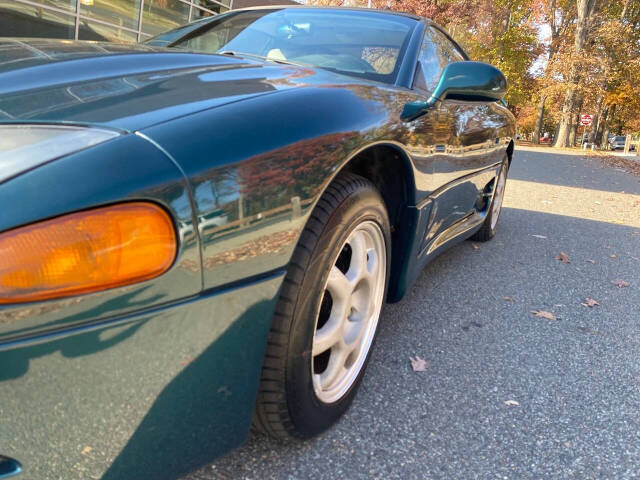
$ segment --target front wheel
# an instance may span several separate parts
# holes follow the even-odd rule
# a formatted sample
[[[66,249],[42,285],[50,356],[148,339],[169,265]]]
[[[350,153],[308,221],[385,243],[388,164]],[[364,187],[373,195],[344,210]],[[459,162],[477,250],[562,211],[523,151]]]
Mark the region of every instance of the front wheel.
[[[295,437],[306,438],[325,430],[343,414],[353,399],[364,372],[371,350],[386,290],[390,260],[390,227],[384,203],[374,185],[364,178],[351,174],[340,174],[328,188],[316,206],[295,250],[284,280],[269,336],[253,425],[266,433],[279,438]]]
[[[470,238],[473,240],[483,242],[492,239],[495,235],[504,197],[505,190],[509,165],[508,158],[505,158],[503,161],[494,183],[492,199],[490,207],[481,228]]]

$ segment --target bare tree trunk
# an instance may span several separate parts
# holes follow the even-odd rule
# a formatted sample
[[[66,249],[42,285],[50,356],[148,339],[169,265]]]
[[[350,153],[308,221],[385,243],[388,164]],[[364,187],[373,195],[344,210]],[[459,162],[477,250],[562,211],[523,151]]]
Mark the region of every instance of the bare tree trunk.
[[[565,95],[558,133],[554,143],[554,147],[561,147],[568,146],[572,117],[576,109],[576,91],[580,77],[577,63],[574,63],[571,68],[569,79],[570,83]],[[578,20],[576,24],[573,53],[575,58],[580,58],[583,52],[589,33],[588,28],[591,15],[593,12],[597,0],[577,0],[577,6]]]
[[[601,116],[598,121],[595,136],[594,142],[597,146],[602,144],[602,135],[604,126],[605,126],[609,110],[609,106],[608,104],[604,106]]]
[[[615,114],[616,105],[612,105],[608,110],[608,114],[603,126],[603,130],[601,143],[601,147],[604,148],[607,146],[608,139],[608,135],[610,130],[609,127],[609,123],[613,118]]]
[[[605,105],[604,112],[603,111],[604,93],[598,95],[596,103],[596,111],[593,120],[592,128],[589,140],[591,143],[603,145],[606,141],[606,135],[604,143],[602,140],[601,133],[603,123],[602,118],[604,113],[604,119],[606,122],[606,115],[609,110]],[[603,79],[601,86],[603,92],[606,92],[608,88],[610,67],[614,60],[615,52],[612,50],[607,53],[607,60],[605,64]],[[626,0],[623,9],[621,13],[620,20],[623,21],[627,13],[630,1],[631,0]]]
[[[569,129],[568,142],[568,147],[572,147],[576,146],[577,136],[577,132],[580,119],[580,109],[576,109],[578,110],[572,115],[572,122]]]
[[[576,139],[577,131],[580,120],[580,113],[582,109],[584,99],[582,94],[578,94],[576,102],[576,109],[573,115],[573,121],[570,128],[569,137],[569,146],[572,147],[576,145]]]
[[[589,137],[589,142],[593,144],[596,140],[596,137],[599,126],[602,110],[604,95],[600,94],[598,97],[596,104],[596,109],[592,123],[591,131]]]
[[[562,111],[561,118],[557,128],[557,132],[554,141],[554,147],[569,147],[569,135],[575,101],[575,89],[572,87],[566,91]]]
[[[547,65],[551,63],[557,48],[557,40],[559,35],[560,29],[557,23],[556,12],[556,0],[550,0],[549,12],[551,31],[551,42],[549,48],[549,55],[547,61]],[[535,144],[539,144],[539,139],[543,132],[545,108],[545,103],[547,98],[546,94],[541,92],[537,111],[536,122],[534,132],[534,137],[533,141]]]
[[[574,120],[571,125],[569,131],[568,141],[569,147],[574,147],[576,144],[577,126],[576,115],[574,115]]]
[[[542,92],[539,102],[537,112],[536,123],[535,125],[533,143],[535,144],[539,144],[539,139],[543,132],[542,133],[544,118],[544,111],[545,107],[546,95]]]

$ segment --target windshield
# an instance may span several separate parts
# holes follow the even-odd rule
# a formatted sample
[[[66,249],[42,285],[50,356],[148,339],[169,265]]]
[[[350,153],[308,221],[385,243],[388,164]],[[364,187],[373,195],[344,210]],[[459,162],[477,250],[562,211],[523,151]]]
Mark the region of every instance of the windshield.
[[[394,84],[412,29],[417,21],[403,16],[364,11],[292,8],[277,9],[238,11],[223,15],[201,27],[176,38],[175,30],[159,36],[147,42],[154,45],[167,45],[202,52],[258,55],[276,61],[290,62],[324,68],[346,74]]]
[[[615,137],[615,141],[618,142],[622,142],[626,141],[626,137],[622,136],[617,136],[619,137]]]

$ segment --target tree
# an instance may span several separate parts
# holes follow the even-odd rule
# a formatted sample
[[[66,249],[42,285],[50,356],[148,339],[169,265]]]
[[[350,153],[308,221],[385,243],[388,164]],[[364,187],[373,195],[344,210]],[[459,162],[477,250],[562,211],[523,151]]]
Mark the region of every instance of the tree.
[[[594,89],[597,90],[596,119],[592,140],[602,144],[606,143],[609,124],[616,122],[623,129],[640,130],[637,119],[640,108],[640,75],[639,71],[640,55],[640,4],[627,0],[623,2],[612,2],[603,7],[602,20],[595,34],[595,48],[603,64],[602,75]]]
[[[542,3],[544,23],[548,25],[551,35],[549,39],[549,44],[547,48],[547,56],[543,73],[543,77],[546,72],[546,67],[553,62],[560,43],[566,32],[569,24],[575,15],[575,10],[572,8],[573,2],[565,0],[547,0]],[[537,109],[537,114],[534,131],[534,143],[539,143],[539,139],[543,131],[545,108],[545,104],[549,94],[544,89],[544,84],[549,81],[540,81],[540,91]]]
[[[608,129],[640,131],[640,1],[634,0],[490,0],[372,0],[373,7],[403,11],[430,18],[446,29],[465,49],[473,59],[494,64],[504,72],[510,84],[506,99],[519,124],[520,131],[533,134],[535,142],[543,132],[556,129],[555,146],[561,147],[574,145],[580,113],[594,113],[594,124],[591,130],[591,141],[606,141]],[[351,6],[366,6],[367,0],[310,0],[317,3]],[[549,31],[548,38],[540,38],[540,31]]]
[[[564,99],[563,107],[557,134],[554,143],[554,147],[564,147],[569,146],[570,131],[573,118],[576,114],[577,98],[576,93],[580,79],[580,60],[582,60],[586,44],[589,36],[593,13],[598,0],[577,0],[577,20],[575,28],[573,48],[571,54],[570,70],[568,76],[568,83]]]

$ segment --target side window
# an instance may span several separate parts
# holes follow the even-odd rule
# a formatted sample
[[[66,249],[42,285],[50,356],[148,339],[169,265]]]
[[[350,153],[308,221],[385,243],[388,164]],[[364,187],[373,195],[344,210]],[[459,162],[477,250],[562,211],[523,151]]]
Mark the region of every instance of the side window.
[[[430,26],[431,36],[433,41],[438,47],[440,51],[442,56],[447,60],[446,64],[458,61],[464,61],[465,59],[461,52],[458,49],[444,34],[438,30]]]
[[[434,90],[446,65],[453,62],[466,60],[462,54],[449,39],[447,39],[441,32],[429,26],[424,36],[414,80],[414,87],[430,92]]]

